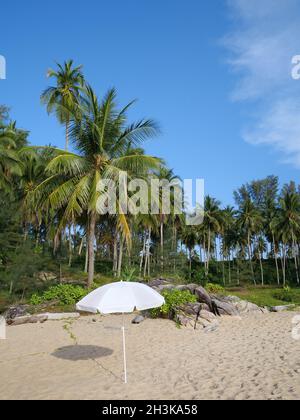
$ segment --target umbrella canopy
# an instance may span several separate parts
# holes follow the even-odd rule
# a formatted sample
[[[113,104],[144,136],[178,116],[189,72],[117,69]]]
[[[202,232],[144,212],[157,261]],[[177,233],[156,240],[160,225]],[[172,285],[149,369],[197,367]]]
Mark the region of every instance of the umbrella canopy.
[[[77,310],[86,312],[107,314],[120,313],[131,313],[135,310],[144,310],[161,307],[165,302],[164,298],[161,295],[151,288],[141,283],[129,282],[117,282],[102,287],[92,292],[80,301],[76,306]]]
[[[144,310],[161,307],[165,302],[164,298],[158,293],[151,288],[140,283],[130,282],[117,282],[99,288],[88,295],[76,305],[77,310],[86,312],[107,314],[122,313],[130,313],[137,309],[138,310]],[[122,329],[123,335],[123,347],[124,369],[124,380],[126,384],[127,382],[126,342],[125,335],[124,316]]]

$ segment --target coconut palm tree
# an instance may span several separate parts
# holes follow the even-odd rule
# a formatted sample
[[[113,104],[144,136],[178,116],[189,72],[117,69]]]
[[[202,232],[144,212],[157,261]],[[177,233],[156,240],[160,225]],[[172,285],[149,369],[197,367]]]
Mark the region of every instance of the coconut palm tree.
[[[254,273],[253,262],[252,243],[252,239],[254,234],[259,230],[261,226],[262,220],[261,216],[259,212],[255,207],[252,201],[248,198],[242,203],[238,212],[238,225],[240,229],[244,232],[247,238],[248,254],[249,262],[251,270],[252,278],[254,284],[256,285],[256,282]]]
[[[196,245],[197,241],[197,233],[194,227],[190,226],[184,226],[182,229],[181,234],[181,238],[183,243],[186,247],[189,252],[189,277],[191,281],[192,275],[192,269],[193,251]]]
[[[142,250],[140,254],[140,275],[142,274],[142,270],[145,278],[147,274],[150,278],[151,270],[151,254],[152,234],[158,234],[158,221],[157,216],[150,214],[141,214],[137,216],[136,223],[139,229],[141,229],[142,233],[143,242],[143,246]],[[144,265],[144,271],[143,269]]]
[[[164,227],[170,218],[170,214],[165,214],[163,210],[163,206],[162,202],[163,200],[162,195],[162,191],[160,188],[160,195],[159,212],[158,216],[160,228],[160,259],[161,271],[163,274],[164,268]],[[163,181],[169,183],[169,185],[178,186],[178,178],[171,169],[167,168],[165,165],[161,165],[158,171],[155,172],[154,176],[160,180],[158,181]],[[170,197],[170,198],[172,202],[172,197]]]
[[[92,285],[94,273],[95,237],[96,221],[103,210],[98,201],[103,192],[99,187],[100,181],[106,179],[118,181],[120,176],[127,172],[129,178],[135,177],[146,169],[157,169],[161,163],[159,159],[151,156],[134,154],[127,155],[128,145],[139,145],[148,138],[154,136],[158,131],[157,125],[151,120],[142,120],[128,126],[126,112],[133,102],[129,104],[119,112],[117,108],[115,89],[110,89],[101,102],[90,86],[86,86],[80,114],[73,115],[70,136],[77,154],[58,150],[58,155],[48,165],[46,169],[48,177],[36,190],[36,195],[41,194],[40,202],[45,206],[54,210],[63,209],[63,214],[60,221],[60,230],[85,211],[88,215],[87,237],[88,247],[88,288]],[[123,237],[130,241],[130,233],[125,214],[119,210],[117,205],[118,226]]]
[[[45,215],[35,204],[33,196],[35,188],[46,179],[45,170],[48,163],[54,158],[55,155],[52,148],[46,149],[47,148],[39,150],[21,149],[18,154],[21,164],[22,173],[19,180],[19,184],[21,189],[21,209],[23,220],[25,234],[24,235],[24,239],[26,239],[28,234],[29,226],[34,226],[36,233],[36,245],[38,244],[39,240],[40,227]]]
[[[300,203],[299,194],[285,190],[279,202],[279,208],[277,214],[272,223],[272,229],[277,232],[282,243],[283,261],[282,265],[283,275],[283,283],[286,284],[286,269],[287,247],[289,244],[291,247],[295,265],[295,272],[298,285],[300,283],[299,276],[299,272],[297,258],[297,242],[296,238],[298,237],[300,230]]]
[[[14,176],[21,176],[22,172],[21,167],[21,163],[17,153],[18,139],[18,134],[16,128],[15,123],[11,123],[7,126],[3,125],[0,126],[0,189],[1,189],[7,192],[11,192],[12,186],[12,181]]]
[[[220,235],[222,239],[222,243],[220,248],[222,261],[223,280],[224,286],[226,282],[225,273],[224,257],[228,258],[227,259],[228,265],[229,279],[229,283],[231,283],[231,255],[232,249],[235,245],[236,236],[235,221],[234,217],[236,213],[235,209],[231,206],[227,206],[224,210],[220,211],[222,216],[220,222]]]
[[[82,66],[73,67],[73,60],[68,60],[63,65],[57,64],[58,69],[56,70],[50,69],[47,74],[47,78],[56,78],[56,85],[49,87],[41,94],[41,102],[47,106],[47,112],[50,114],[55,113],[59,122],[65,125],[65,150],[67,151],[69,147],[69,134],[72,115],[74,111],[74,107],[77,107],[80,101],[80,93],[83,87],[84,79],[82,72]]]
[[[254,252],[255,255],[259,261],[260,265],[261,279],[261,285],[264,286],[264,279],[263,260],[263,255],[267,250],[267,245],[262,234],[260,236],[259,234]]]
[[[203,223],[200,227],[200,231],[202,232],[203,240],[203,245],[204,251],[206,255],[205,266],[205,272],[207,278],[209,273],[209,268],[211,257],[211,251],[213,246],[215,234],[216,235],[221,232],[222,217],[222,213],[220,209],[220,203],[218,200],[206,195],[204,205],[204,218]]]

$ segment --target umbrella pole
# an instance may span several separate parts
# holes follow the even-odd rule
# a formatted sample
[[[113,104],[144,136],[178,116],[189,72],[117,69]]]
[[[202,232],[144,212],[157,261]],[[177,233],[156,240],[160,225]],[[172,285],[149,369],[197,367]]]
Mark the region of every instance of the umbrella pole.
[[[127,383],[127,370],[126,353],[126,347],[125,330],[124,313],[123,314],[123,325],[122,329],[123,335],[123,350],[124,368],[124,381],[126,385]]]

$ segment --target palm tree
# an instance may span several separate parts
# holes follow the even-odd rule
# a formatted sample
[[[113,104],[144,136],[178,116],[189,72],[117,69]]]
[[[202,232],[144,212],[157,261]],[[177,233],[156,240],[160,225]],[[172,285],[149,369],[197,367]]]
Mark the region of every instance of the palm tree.
[[[38,246],[40,229],[45,214],[37,207],[34,201],[34,191],[38,185],[46,179],[45,172],[46,167],[50,161],[54,158],[55,155],[50,147],[49,149],[34,150],[28,149],[21,149],[18,154],[21,164],[22,173],[19,182],[21,189],[21,208],[25,233],[23,238],[26,239],[29,230],[29,226],[34,226],[36,233],[36,244]]]
[[[221,252],[222,260],[223,282],[225,286],[226,281],[225,276],[224,261],[224,257],[227,257],[229,276],[229,283],[231,283],[231,270],[230,266],[231,254],[231,250],[234,246],[236,237],[235,232],[236,230],[234,224],[234,217],[236,213],[233,207],[227,206],[221,213],[222,216],[220,222],[220,235],[222,239]]]
[[[59,122],[65,125],[65,150],[68,151],[69,143],[69,136],[70,124],[74,107],[78,107],[80,100],[80,93],[83,87],[84,79],[82,72],[82,66],[73,67],[73,60],[68,60],[63,65],[57,64],[58,69],[54,70],[50,69],[47,74],[47,78],[56,78],[56,85],[49,87],[42,93],[41,98],[42,103],[46,105],[48,114],[55,113]]]
[[[209,196],[206,196],[204,206],[204,218],[203,223],[200,227],[200,231],[204,231],[203,240],[203,247],[206,254],[205,271],[206,277],[208,277],[209,271],[209,266],[211,258],[211,252],[214,234],[215,235],[221,232],[222,217],[222,213],[220,209],[220,202],[217,200]]]
[[[255,275],[254,274],[252,248],[252,238],[255,233],[261,228],[262,218],[259,212],[255,207],[253,203],[250,199],[246,199],[241,205],[240,209],[238,212],[238,225],[241,230],[244,231],[247,238],[248,254],[249,262],[251,270],[252,278],[254,284],[256,285]]]
[[[116,93],[114,89],[109,90],[104,99],[100,102],[91,87],[87,86],[85,90],[85,95],[80,114],[74,115],[72,120],[71,137],[78,154],[58,150],[59,155],[52,160],[47,167],[48,178],[36,190],[36,194],[42,193],[42,204],[55,210],[63,209],[63,215],[60,222],[60,229],[63,229],[66,225],[84,212],[88,214],[87,238],[88,246],[88,288],[92,285],[94,274],[95,236],[96,222],[100,212],[98,200],[101,196],[99,189],[99,182],[104,179],[119,180],[120,174],[128,173],[129,178],[138,176],[139,172],[144,172],[146,168],[157,169],[161,163],[159,159],[151,156],[134,154],[127,156],[128,144],[137,145],[159,132],[156,125],[152,120],[142,120],[127,126],[126,112],[133,102],[129,104],[119,112],[116,105]],[[126,216],[122,211],[117,214],[118,220],[117,224],[122,236],[129,241],[131,236]]]
[[[276,216],[273,221],[272,226],[273,230],[277,231],[282,243],[283,259],[282,267],[283,271],[283,280],[284,286],[286,283],[286,258],[287,246],[289,243],[291,247],[295,265],[295,272],[298,285],[300,283],[299,276],[297,257],[296,246],[297,244],[296,239],[299,234],[300,230],[300,201],[299,196],[297,193],[286,190],[281,198],[279,202],[279,208]]]
[[[138,227],[142,229],[143,242],[143,246],[142,250],[140,254],[140,275],[142,274],[143,266],[144,264],[144,270],[143,273],[145,278],[148,273],[148,277],[150,277],[151,271],[151,265],[150,261],[151,257],[151,252],[152,234],[158,232],[158,221],[156,217],[149,212],[149,214],[142,214],[138,215],[136,222]]]
[[[275,262],[277,280],[277,284],[280,285],[280,277],[278,261],[279,245],[279,238],[278,233],[275,228],[275,221],[278,215],[278,210],[275,205],[275,203],[270,203],[272,204],[267,204],[267,210],[264,218],[266,223],[264,228],[266,237],[268,241],[271,245],[271,255],[273,255]]]
[[[163,211],[162,198],[161,194],[162,192],[160,188],[160,190],[159,216],[158,214],[160,229],[160,253],[161,251],[160,259],[161,271],[163,274],[164,268],[164,227],[167,222],[169,218],[170,214],[165,214]],[[156,171],[154,175],[161,181],[165,181],[171,185],[175,186],[177,183],[178,177],[174,175],[173,170],[170,169],[163,165],[161,165],[158,171]]]
[[[192,269],[193,249],[194,249],[197,242],[197,234],[195,228],[191,226],[184,226],[181,233],[181,238],[184,245],[185,245],[189,252],[189,277],[191,281],[192,275]]]
[[[3,125],[0,126],[0,190],[3,190],[7,192],[11,192],[12,186],[12,181],[14,176],[20,176],[22,173],[21,167],[21,163],[17,153],[18,139],[18,134],[14,123],[12,123],[7,126]]]
[[[267,248],[266,243],[262,235],[260,235],[257,240],[256,247],[254,252],[258,259],[260,264],[261,278],[261,285],[264,286],[264,279],[263,260],[263,255],[267,250]]]

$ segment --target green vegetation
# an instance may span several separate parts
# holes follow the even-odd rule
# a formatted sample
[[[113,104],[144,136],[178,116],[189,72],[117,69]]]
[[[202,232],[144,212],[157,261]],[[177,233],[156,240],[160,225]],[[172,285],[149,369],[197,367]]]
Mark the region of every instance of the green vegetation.
[[[287,305],[290,304],[295,304],[296,306],[300,306],[300,289],[290,289],[289,293],[282,289],[269,287],[248,287],[246,288],[238,288],[226,289],[227,294],[237,296],[244,300],[246,300],[255,304],[262,307],[267,306],[267,307]]]
[[[208,293],[213,294],[218,294],[220,295],[225,294],[225,288],[218,284],[208,283],[207,283],[205,287]]]
[[[98,199],[105,193],[98,188],[101,179],[117,180],[126,173],[129,180],[133,178],[143,179],[149,187],[153,179],[179,185],[178,178],[161,157],[148,156],[143,148],[145,141],[159,134],[158,124],[149,118],[135,122],[129,121],[128,112],[134,102],[122,107],[118,106],[116,89],[111,89],[100,99],[84,77],[83,68],[69,61],[48,72],[54,83],[41,94],[41,101],[65,129],[65,151],[52,146],[35,147],[28,144],[28,132],[18,128],[17,123],[10,120],[8,107],[0,106],[0,310],[12,303],[26,303],[31,298],[36,302],[54,293],[58,284],[73,284],[90,289],[94,283],[100,285],[121,278],[130,281],[140,279],[147,280],[157,277],[175,278],[180,283],[195,283],[207,286],[212,293],[221,293],[224,287],[245,287],[251,301],[297,302],[300,282],[300,187],[293,182],[280,187],[278,177],[272,176],[243,185],[234,193],[235,207],[225,207],[216,199],[209,196],[205,197],[203,225],[186,227],[184,211],[180,216],[175,210],[175,199],[172,191],[170,214],[165,214],[163,206],[163,193],[159,191],[157,214],[123,214],[118,205],[115,216],[101,214],[98,206],[106,206]],[[63,304],[75,301],[78,296],[68,289],[67,295],[58,299]],[[249,284],[276,287],[276,289],[249,289]],[[126,190],[127,198],[132,198],[132,193]],[[292,291],[280,290],[288,285]]]
[[[187,303],[193,303],[197,302],[196,296],[192,294],[188,291],[182,291],[173,289],[175,290],[164,290],[162,293],[165,299],[165,304],[160,308],[154,309],[150,312],[152,317],[165,316],[170,317],[176,308]]]
[[[91,290],[78,286],[69,285],[65,284],[66,285],[59,285],[51,287],[41,295],[35,294],[31,295],[30,304],[35,306],[42,304],[46,302],[56,301],[60,305],[73,305],[84,297]]]

